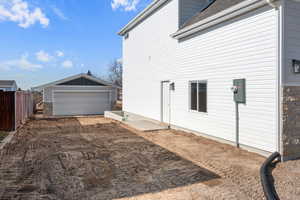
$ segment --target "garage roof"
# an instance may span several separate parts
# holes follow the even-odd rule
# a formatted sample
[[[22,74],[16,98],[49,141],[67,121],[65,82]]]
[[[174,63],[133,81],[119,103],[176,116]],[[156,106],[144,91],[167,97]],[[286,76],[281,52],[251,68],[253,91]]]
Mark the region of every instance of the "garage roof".
[[[76,82],[77,84],[79,79],[79,82],[81,78],[87,79],[94,82],[99,83],[99,86],[108,86],[117,87],[110,83],[96,77],[92,75],[84,74],[86,73],[82,73],[77,75],[72,76],[56,81],[52,82],[42,85],[35,87],[32,88],[32,90],[42,90],[45,88],[57,85],[62,85],[65,83],[70,83],[66,85],[76,85]],[[90,84],[85,84],[88,85],[92,85]]]
[[[13,80],[0,80],[0,86],[14,86],[16,82]]]

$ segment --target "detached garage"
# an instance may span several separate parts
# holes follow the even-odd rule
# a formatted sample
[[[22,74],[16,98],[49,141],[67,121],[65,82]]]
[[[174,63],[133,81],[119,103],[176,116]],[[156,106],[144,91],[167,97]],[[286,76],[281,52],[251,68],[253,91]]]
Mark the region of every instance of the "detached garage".
[[[58,116],[71,115],[91,115],[104,114],[104,111],[111,110],[114,104],[117,99],[117,87],[89,74],[80,74],[50,83],[40,86],[33,88],[33,90],[38,90],[43,92],[43,96],[44,112],[45,115],[54,115]]]

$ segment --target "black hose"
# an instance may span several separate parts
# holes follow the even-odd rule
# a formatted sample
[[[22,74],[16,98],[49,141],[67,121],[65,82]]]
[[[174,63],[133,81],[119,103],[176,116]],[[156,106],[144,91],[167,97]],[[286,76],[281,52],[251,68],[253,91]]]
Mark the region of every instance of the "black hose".
[[[272,166],[273,168],[273,162],[275,159],[280,160],[281,155],[277,152],[275,152],[270,156],[268,157],[261,167],[260,171],[261,181],[264,193],[267,200],[279,200],[278,193],[277,195],[276,190],[274,186],[273,179],[272,175],[269,170]]]

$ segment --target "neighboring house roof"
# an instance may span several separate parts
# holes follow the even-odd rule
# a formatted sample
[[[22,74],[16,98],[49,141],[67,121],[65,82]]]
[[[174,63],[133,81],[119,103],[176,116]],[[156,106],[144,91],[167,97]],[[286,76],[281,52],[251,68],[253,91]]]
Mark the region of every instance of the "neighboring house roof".
[[[0,86],[11,87],[15,87],[16,86],[16,82],[13,80],[0,80]]]
[[[193,17],[185,23],[183,24],[181,28],[183,28],[189,26],[198,22],[204,19],[220,12],[224,10],[242,2],[247,0],[216,0],[213,2],[207,7],[198,13]]]
[[[76,82],[82,78],[84,78],[92,81],[98,83],[103,86],[108,86],[117,87],[106,81],[100,79],[94,76],[82,73],[77,75],[72,76],[56,81],[42,85],[35,87],[32,88],[32,90],[41,90],[45,88],[57,85],[63,85],[65,82],[66,84],[67,85],[76,85],[75,81]],[[94,85],[87,81],[85,81],[86,85]]]

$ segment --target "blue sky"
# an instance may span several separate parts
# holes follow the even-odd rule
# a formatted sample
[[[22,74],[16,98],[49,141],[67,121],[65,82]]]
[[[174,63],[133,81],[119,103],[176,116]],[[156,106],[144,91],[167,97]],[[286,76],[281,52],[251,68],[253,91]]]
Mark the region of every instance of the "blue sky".
[[[122,45],[121,38],[116,34],[120,29],[132,19],[135,15],[149,4],[152,0],[0,0],[0,79],[14,79],[22,89],[27,89],[34,86],[63,78],[67,76],[72,75],[90,70],[94,73],[102,76],[106,74],[108,65],[111,61],[122,57]]]

